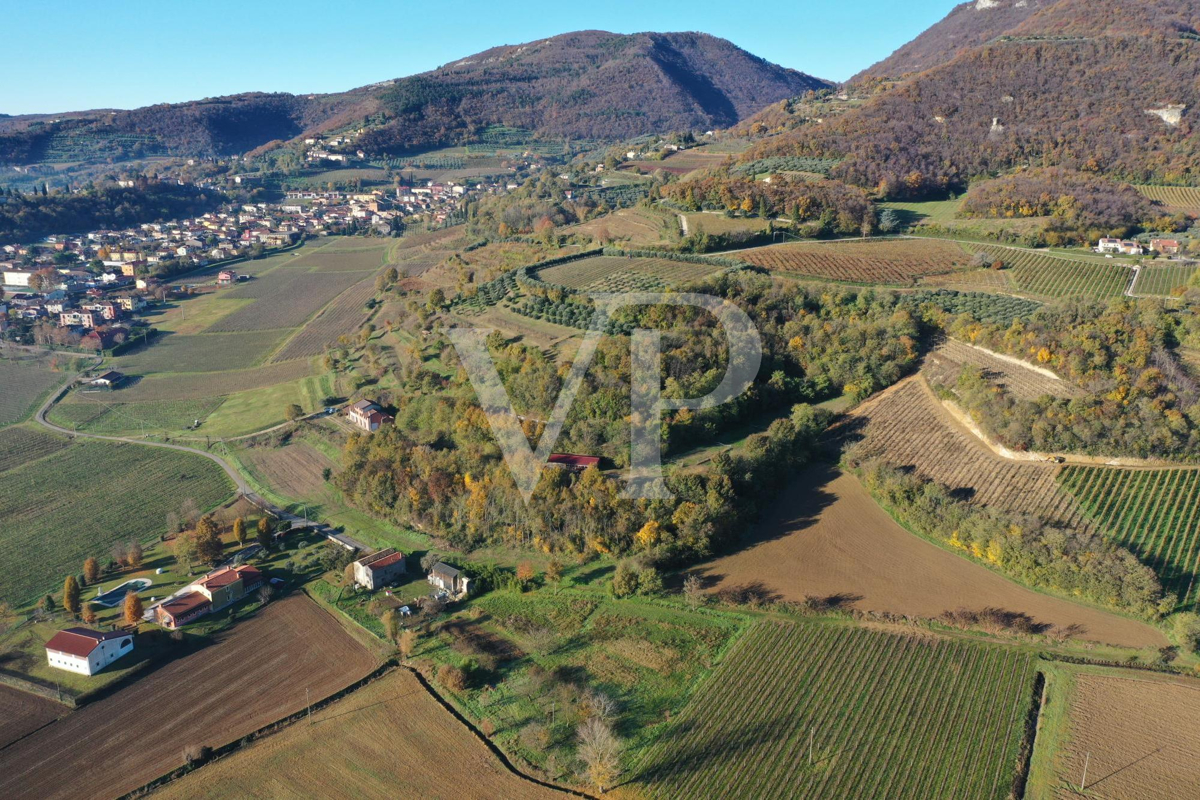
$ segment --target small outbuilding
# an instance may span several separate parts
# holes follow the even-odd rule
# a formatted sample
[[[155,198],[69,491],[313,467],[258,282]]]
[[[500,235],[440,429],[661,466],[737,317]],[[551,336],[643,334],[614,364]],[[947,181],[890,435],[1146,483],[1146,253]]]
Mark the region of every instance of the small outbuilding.
[[[430,584],[445,591],[452,597],[456,598],[467,595],[470,589],[470,578],[464,575],[461,571],[442,562],[439,562],[433,566],[428,575],[427,579]]]

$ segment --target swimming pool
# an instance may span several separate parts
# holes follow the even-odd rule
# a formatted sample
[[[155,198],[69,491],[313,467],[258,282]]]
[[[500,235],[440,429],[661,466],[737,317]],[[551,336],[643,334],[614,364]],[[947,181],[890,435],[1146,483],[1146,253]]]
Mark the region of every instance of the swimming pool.
[[[109,608],[113,607],[122,602],[129,591],[139,592],[144,590],[152,585],[152,581],[145,578],[136,578],[125,582],[93,598],[90,602]]]

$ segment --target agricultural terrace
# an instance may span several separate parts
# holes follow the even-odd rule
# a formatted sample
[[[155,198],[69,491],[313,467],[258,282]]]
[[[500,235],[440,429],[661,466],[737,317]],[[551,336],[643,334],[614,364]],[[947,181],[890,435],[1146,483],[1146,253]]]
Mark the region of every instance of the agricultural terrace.
[[[738,252],[737,257],[762,268],[781,274],[859,284],[911,285],[922,276],[947,273],[969,266],[970,256],[958,243],[941,240],[905,239],[886,239],[869,241],[848,241],[775,245]]]
[[[66,707],[38,696],[0,685],[0,749],[67,713]]]
[[[39,593],[60,587],[64,575],[76,573],[86,556],[103,557],[113,544],[132,540],[151,541],[164,531],[166,515],[191,498],[201,510],[213,508],[233,495],[233,484],[218,465],[202,457],[167,449],[99,441],[79,441],[46,457],[0,472],[0,600],[19,605],[35,598]]]
[[[1149,199],[1163,204],[1171,211],[1176,212],[1182,211],[1190,214],[1200,214],[1200,188],[1191,187],[1140,185],[1135,187],[1139,192]]]
[[[1049,674],[1047,690],[1051,703],[1058,702],[1053,714],[1044,714],[1038,733],[1030,785],[1031,796],[1127,798],[1193,798],[1200,783],[1200,729],[1195,722],[1200,712],[1200,686],[1196,681],[1146,673],[1057,665]],[[1085,762],[1087,779],[1080,794],[1079,789],[1084,778]]]
[[[1066,258],[1023,249],[974,245],[964,245],[971,253],[984,252],[1003,261],[1006,275],[1010,278],[1013,290],[1039,298],[1049,299],[1078,296],[1104,299],[1121,296],[1129,286],[1133,276],[1133,270],[1119,263],[1106,261]]]
[[[851,411],[845,435],[863,440],[869,452],[878,454],[895,467],[912,467],[923,476],[964,494],[978,504],[998,507],[1012,512],[1033,514],[1068,527],[1090,528],[1081,510],[1069,494],[1061,490],[1056,480],[1059,468],[1056,464],[1012,460],[996,455],[971,432],[953,420],[920,377],[907,379]]]
[[[621,256],[595,256],[542,269],[536,276],[545,282],[587,292],[653,291],[680,286],[700,280],[723,270],[721,265],[687,261]]]
[[[961,371],[967,366],[980,368],[989,381],[1021,399],[1034,400],[1046,395],[1067,398],[1079,397],[1084,393],[1081,389],[1060,378],[1047,374],[984,349],[972,346],[949,338],[928,353],[922,367],[922,372],[934,383],[939,383],[953,390]]]
[[[349,793],[360,797],[445,797],[450,786],[455,797],[499,797],[546,798],[567,796],[521,778],[506,769],[481,741],[439,704],[409,671],[399,668],[313,715],[312,721],[293,724],[281,732],[258,741],[236,753],[164,787],[156,795],[168,798],[225,798],[233,796],[316,797]]]
[[[636,780],[648,797],[774,797],[1007,798],[1011,794],[1036,672],[1036,657],[1013,649],[838,626],[761,623],[744,636],[638,766]]]
[[[1187,265],[1170,264],[1160,266],[1156,265],[1140,267],[1132,292],[1135,296],[1166,297],[1175,296],[1176,292],[1187,287],[1191,278],[1196,274],[1197,268],[1195,264]]]
[[[619,209],[610,214],[564,229],[565,233],[585,234],[602,243],[621,242],[634,246],[651,245],[673,240],[680,234],[680,228],[677,216],[667,210],[637,206],[632,208]]]
[[[693,148],[672,154],[660,160],[651,159],[628,161],[621,165],[621,169],[635,169],[647,173],[652,173],[660,169],[676,175],[685,175],[696,170],[718,167],[725,163],[730,157],[726,154],[711,152]]]
[[[1176,594],[1182,607],[1194,610],[1200,593],[1196,578],[1200,571],[1200,470],[1190,469],[1149,470],[1070,466],[1062,471],[1059,481],[1063,488],[1077,498],[1080,506],[1101,530],[1134,553],[1157,573],[1165,590]]]
[[[99,785],[111,796],[123,795],[182,765],[186,748],[224,745],[305,707],[307,696],[316,702],[364,677],[375,667],[375,659],[343,629],[331,615],[300,594],[276,601],[229,629],[206,646],[140,676],[136,684],[79,709],[0,752],[0,796],[15,799],[95,795]]]
[[[34,406],[54,388],[65,380],[65,375],[55,371],[48,362],[37,359],[16,359],[2,358],[0,362],[0,387],[4,387],[0,394],[0,427],[24,420],[33,410]]]

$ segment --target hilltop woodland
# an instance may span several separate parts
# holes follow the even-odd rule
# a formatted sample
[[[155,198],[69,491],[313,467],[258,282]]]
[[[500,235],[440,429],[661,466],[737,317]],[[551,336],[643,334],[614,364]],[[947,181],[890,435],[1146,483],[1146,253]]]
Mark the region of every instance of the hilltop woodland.
[[[954,319],[948,330],[954,337],[1045,366],[1085,390],[1081,397],[1070,399],[1046,396],[1026,401],[1002,390],[973,368],[965,368],[951,389],[984,430],[1005,446],[1018,451],[1061,452],[1197,460],[1200,454],[1200,387],[1170,350],[1174,344],[1200,342],[1200,323],[1194,314],[1172,314],[1158,301],[1121,298],[1107,304],[1073,299],[1042,308],[1027,319],[1016,319],[1009,325],[981,324],[967,318]]]
[[[189,217],[207,212],[230,200],[220,192],[141,178],[134,187],[105,186],[100,188],[90,187],[78,192],[49,193],[44,186],[40,192],[27,194],[7,189],[0,199],[0,244],[32,242],[49,235],[100,229],[119,229],[150,222]]]

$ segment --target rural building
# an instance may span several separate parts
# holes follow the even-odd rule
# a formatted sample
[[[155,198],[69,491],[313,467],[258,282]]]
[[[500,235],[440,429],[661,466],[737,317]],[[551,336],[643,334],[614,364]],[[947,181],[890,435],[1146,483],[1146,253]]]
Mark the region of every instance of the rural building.
[[[235,567],[224,567],[210,573],[192,585],[193,589],[208,598],[214,611],[225,607],[243,598],[247,593],[260,586],[263,581],[262,573],[252,566],[244,565]]]
[[[600,457],[573,454],[555,453],[550,455],[548,462],[549,465],[556,466],[576,472],[581,472],[590,467],[594,466],[598,468],[600,463]]]
[[[122,373],[115,371],[107,371],[87,382],[92,386],[104,388],[113,388],[126,378]]]
[[[366,400],[362,400],[350,406],[347,413],[350,423],[367,432],[376,432],[382,424],[389,424],[394,422],[394,418],[386,413],[375,403]]]
[[[180,595],[174,596],[154,607],[154,619],[161,625],[169,629],[176,629],[208,613],[211,609],[211,601],[204,595],[194,590]]]
[[[1096,252],[1101,253],[1112,253],[1130,255],[1143,255],[1143,249],[1137,242],[1129,240],[1124,240],[1113,238],[1101,238],[1096,248]]]
[[[391,547],[360,558],[354,562],[354,576],[355,584],[372,591],[394,582],[406,573],[406,566],[403,554]]]
[[[231,284],[236,281],[237,277],[235,272],[231,270],[223,270],[218,273],[217,283],[220,285],[226,286]]]
[[[471,580],[459,570],[442,562],[437,562],[429,572],[427,579],[430,584],[448,592],[451,596],[456,598],[468,594]]]
[[[3,274],[3,281],[4,285],[15,287],[31,287],[34,271],[30,270],[14,269],[7,269]]]
[[[1151,239],[1150,246],[1150,250],[1166,255],[1175,255],[1181,252],[1182,248],[1179,240],[1169,239]]]
[[[57,632],[45,645],[48,663],[52,667],[90,676],[95,674],[122,656],[133,651],[133,634],[118,631],[102,632],[80,627],[76,627]]]

